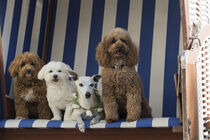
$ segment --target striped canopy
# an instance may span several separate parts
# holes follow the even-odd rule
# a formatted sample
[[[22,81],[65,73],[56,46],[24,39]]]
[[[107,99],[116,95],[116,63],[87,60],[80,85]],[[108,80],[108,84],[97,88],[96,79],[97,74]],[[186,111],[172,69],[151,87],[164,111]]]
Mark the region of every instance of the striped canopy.
[[[53,60],[62,61],[68,64],[77,72],[81,75],[91,75],[100,73],[101,69],[98,65],[95,59],[95,53],[96,47],[105,33],[116,27],[121,27],[128,30],[133,40],[139,48],[139,61],[137,66],[137,70],[142,79],[144,87],[145,95],[152,108],[154,117],[175,117],[177,113],[176,106],[176,96],[173,78],[173,74],[177,71],[177,57],[182,47],[182,40],[180,24],[180,7],[179,0],[53,0],[54,3],[51,27],[49,48],[47,54],[47,61]],[[43,49],[45,30],[49,0],[0,0],[0,20],[3,50],[3,55],[5,72],[6,94],[11,96],[14,94],[13,85],[15,81],[9,76],[8,68],[12,60],[19,54],[26,51],[36,52],[41,58],[43,54]]]

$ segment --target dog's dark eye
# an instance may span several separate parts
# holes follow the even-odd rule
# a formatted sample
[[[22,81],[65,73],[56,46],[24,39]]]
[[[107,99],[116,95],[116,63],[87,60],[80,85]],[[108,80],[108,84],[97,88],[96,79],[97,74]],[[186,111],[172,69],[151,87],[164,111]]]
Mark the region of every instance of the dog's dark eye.
[[[114,39],[113,38],[112,43],[115,43],[117,41]]]
[[[124,43],[125,43],[127,42],[123,39],[120,40]]]
[[[58,72],[63,72],[60,70],[58,70]]]
[[[83,87],[83,84],[81,83],[78,85],[81,87]]]
[[[32,61],[31,65],[34,66],[35,65]]]
[[[95,86],[93,85],[95,84],[90,84],[91,87]]]
[[[25,63],[23,63],[22,62],[21,67],[24,67],[25,65]]]
[[[49,73],[52,73],[54,71],[50,70]]]

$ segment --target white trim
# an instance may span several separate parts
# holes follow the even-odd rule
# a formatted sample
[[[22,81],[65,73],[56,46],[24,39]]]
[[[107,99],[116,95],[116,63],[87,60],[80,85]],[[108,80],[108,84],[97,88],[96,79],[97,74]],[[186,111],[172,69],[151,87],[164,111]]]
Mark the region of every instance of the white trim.
[[[49,120],[44,120],[38,119],[34,121],[32,127],[35,128],[46,128],[47,124],[48,124]]]

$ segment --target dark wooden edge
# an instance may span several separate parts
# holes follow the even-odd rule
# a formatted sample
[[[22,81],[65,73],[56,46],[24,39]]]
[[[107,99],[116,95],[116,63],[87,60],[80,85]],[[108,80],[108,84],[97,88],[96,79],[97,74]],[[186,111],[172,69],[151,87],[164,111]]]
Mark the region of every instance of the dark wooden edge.
[[[172,126],[173,133],[183,133],[183,126],[174,126],[173,128]]]
[[[171,128],[137,128],[139,129],[133,128],[128,128],[112,129],[108,128],[110,129],[86,129],[86,132],[84,133],[79,132],[77,129],[0,129],[0,139],[3,140],[11,140],[16,139],[14,140],[19,140],[30,138],[30,140],[33,140],[38,138],[40,140],[46,140],[44,139],[48,138],[51,140],[55,140],[60,139],[65,140],[74,139],[78,140],[82,139],[86,139],[97,140],[95,139],[105,140],[109,139],[109,140],[113,139],[116,140],[118,139],[123,140],[127,139],[138,140],[153,140],[157,138],[157,139],[166,140],[182,140],[182,133],[173,133],[173,129]]]
[[[74,129],[57,128],[42,128],[44,129],[38,128],[17,128],[1,128],[0,131],[2,133],[7,132],[5,133],[9,133],[11,132],[14,134],[22,134],[20,133],[29,134],[33,133],[36,134],[47,134],[51,133],[58,134],[65,134],[88,135],[94,134],[95,135],[97,131],[97,134],[108,134],[112,135],[117,134],[143,134],[141,133],[149,134],[153,133],[154,134],[164,134],[162,135],[169,133],[173,134],[173,128],[171,127],[169,128],[102,128],[92,129],[94,128],[88,129],[86,129],[85,133],[81,133],[78,129],[72,128]],[[179,126],[176,128],[179,129]],[[181,132],[178,133],[182,134]]]
[[[181,17],[182,26],[183,42],[183,49],[185,50],[189,49],[189,15],[188,4],[188,0],[180,0]]]
[[[6,96],[5,84],[4,73],[3,57],[2,46],[1,33],[0,35],[0,75],[1,91],[2,100],[3,112],[3,118],[6,119],[10,119],[15,117],[14,102],[15,101],[11,99]]]
[[[8,116],[7,112],[8,114],[6,107],[7,101],[6,103],[5,85],[4,73],[3,58],[2,47],[1,32],[0,33],[0,77],[1,91],[2,105],[3,109],[2,107],[3,111],[3,118],[7,118]]]
[[[176,92],[177,101],[178,109],[178,115],[180,119],[181,124],[183,122],[182,117],[182,100],[181,85],[180,86],[181,78],[181,63],[180,56],[178,56],[178,72],[174,74],[174,80]]]
[[[7,102],[6,107],[7,117],[3,119],[14,119],[15,117],[15,109],[14,100],[10,98],[9,99],[6,95],[6,104]]]
[[[179,92],[180,88],[178,83],[178,79],[179,75],[180,74],[176,73],[174,75],[174,80],[176,92],[177,101],[178,109],[178,115],[180,119],[181,124],[182,122],[182,108],[181,105],[182,107],[181,102],[181,93]]]
[[[187,140],[189,136],[188,130],[189,128],[188,124],[187,111],[187,102],[186,87],[186,69],[181,69],[181,81],[182,97],[182,108],[183,114],[182,112],[183,126],[183,136],[184,140]]]
[[[183,115],[182,101],[183,100],[182,97],[182,93],[181,78],[181,57],[178,57],[178,83],[179,87],[178,91],[179,105],[178,103],[179,107],[179,111],[180,109],[179,113],[181,113],[179,115],[181,123],[183,123],[183,118],[182,113]]]
[[[46,28],[45,33],[44,46],[43,51],[44,49],[43,54],[43,58],[42,58],[44,63],[46,63],[47,59],[47,54],[49,45],[50,37],[51,27],[52,21],[53,7],[54,3],[53,0],[49,0],[49,3],[47,17]]]

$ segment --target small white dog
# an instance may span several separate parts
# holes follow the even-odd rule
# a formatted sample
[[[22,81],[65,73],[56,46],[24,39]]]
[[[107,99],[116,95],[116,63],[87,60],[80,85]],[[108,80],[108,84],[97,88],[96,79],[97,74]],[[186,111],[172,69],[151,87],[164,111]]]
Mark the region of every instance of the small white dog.
[[[71,81],[67,78],[69,78],[69,73],[72,69],[67,65],[61,62],[52,61],[47,64],[43,66],[43,68],[39,71],[38,75],[38,79],[43,80],[43,78],[46,82],[47,88],[47,99],[50,107],[53,114],[53,118],[50,120],[61,120],[62,118],[61,114],[61,110],[65,110],[64,117],[64,121],[70,120],[70,116],[72,111],[72,96],[76,91],[76,87],[73,81]]]
[[[76,85],[77,89],[77,93],[73,94],[74,98],[73,111],[71,115],[70,119],[78,122],[78,127],[81,132],[85,132],[85,124],[83,121],[83,119],[89,119],[91,120],[90,123],[92,125],[99,122],[100,120],[104,118],[103,106],[101,101],[100,96],[96,89],[94,87],[101,77],[100,75],[95,75],[91,77],[87,76],[79,76],[74,72],[70,72],[70,75],[72,75],[72,79],[73,79]]]

